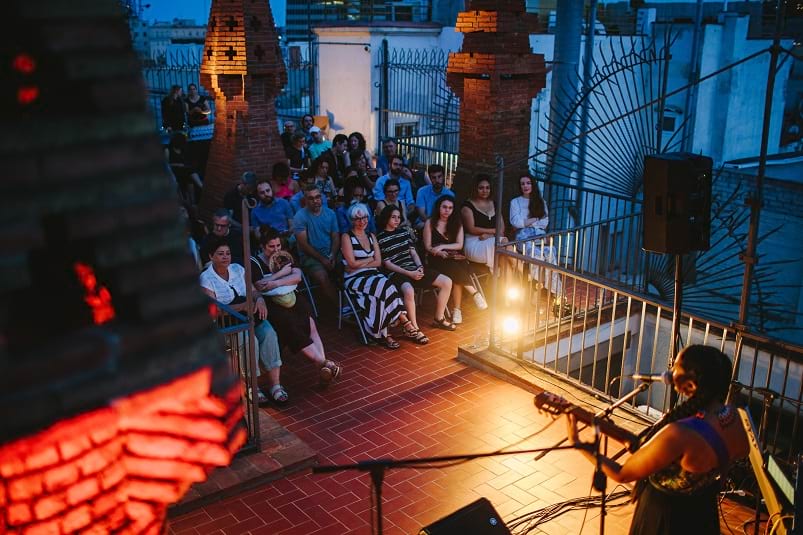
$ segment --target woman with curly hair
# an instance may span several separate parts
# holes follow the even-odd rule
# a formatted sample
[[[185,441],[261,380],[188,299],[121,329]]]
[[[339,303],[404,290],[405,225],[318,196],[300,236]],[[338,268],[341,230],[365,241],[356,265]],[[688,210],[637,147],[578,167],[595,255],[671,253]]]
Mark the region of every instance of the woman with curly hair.
[[[746,457],[749,449],[747,438],[734,407],[724,403],[730,385],[732,366],[730,359],[718,349],[702,345],[692,345],[681,351],[672,368],[672,380],[676,391],[688,399],[668,413],[652,429],[645,444],[621,464],[605,456],[601,458],[601,468],[608,477],[620,483],[646,479],[631,524],[630,535],[716,535],[720,533],[718,511],[719,480],[734,460]],[[569,441],[573,444],[578,441],[576,421],[570,414],[567,418]],[[580,450],[591,461],[596,464],[596,456],[590,450]]]

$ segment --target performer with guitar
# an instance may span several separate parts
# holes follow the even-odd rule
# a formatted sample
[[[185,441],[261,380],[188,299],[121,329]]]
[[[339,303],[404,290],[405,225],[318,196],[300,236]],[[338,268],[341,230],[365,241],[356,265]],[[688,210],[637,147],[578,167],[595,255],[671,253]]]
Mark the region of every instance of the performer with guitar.
[[[674,363],[672,377],[675,389],[688,399],[670,411],[650,430],[645,443],[622,464],[603,456],[600,467],[608,477],[619,483],[644,480],[630,529],[630,535],[672,535],[716,535],[720,534],[717,501],[719,478],[725,474],[731,462],[747,455],[749,450],[747,438],[734,408],[724,404],[732,374],[731,360],[716,348],[693,344],[681,351]],[[567,415],[568,438],[571,444],[578,442],[577,419],[570,411]],[[591,462],[598,462],[595,454],[588,450],[580,450]]]

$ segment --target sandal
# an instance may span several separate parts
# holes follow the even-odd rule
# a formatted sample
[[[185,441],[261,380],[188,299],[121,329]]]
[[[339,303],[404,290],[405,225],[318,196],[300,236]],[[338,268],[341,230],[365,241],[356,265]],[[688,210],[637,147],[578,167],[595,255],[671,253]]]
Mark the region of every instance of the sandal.
[[[405,337],[412,340],[420,345],[424,345],[428,343],[429,339],[420,329],[416,329],[408,330],[405,329],[404,333]]]
[[[449,321],[445,317],[440,319],[435,318],[433,321],[432,326],[441,329],[449,331],[455,331],[457,327],[455,324]]]
[[[289,398],[288,392],[284,389],[282,385],[278,384],[271,387],[270,391],[270,395],[273,401],[279,404],[283,404],[287,402]]]
[[[325,386],[329,385],[331,382],[339,377],[342,371],[342,365],[335,361],[326,359],[323,364],[320,370],[320,383]]]
[[[400,346],[399,342],[392,338],[391,336],[387,335],[387,336],[375,338],[376,343],[386,348],[391,350],[399,348]]]

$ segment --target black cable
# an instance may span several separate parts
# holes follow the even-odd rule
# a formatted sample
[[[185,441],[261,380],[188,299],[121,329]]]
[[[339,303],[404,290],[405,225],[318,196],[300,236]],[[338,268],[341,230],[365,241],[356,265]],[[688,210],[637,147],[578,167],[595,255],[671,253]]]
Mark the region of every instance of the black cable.
[[[551,505],[512,519],[505,523],[513,535],[524,535],[534,530],[539,526],[569,512],[581,509],[587,509],[601,505],[601,496],[586,497],[571,499]],[[622,485],[617,485],[611,493],[606,496],[608,506],[613,507],[625,506],[629,504],[630,490],[614,491]],[[613,502],[623,498],[627,498],[619,504]]]

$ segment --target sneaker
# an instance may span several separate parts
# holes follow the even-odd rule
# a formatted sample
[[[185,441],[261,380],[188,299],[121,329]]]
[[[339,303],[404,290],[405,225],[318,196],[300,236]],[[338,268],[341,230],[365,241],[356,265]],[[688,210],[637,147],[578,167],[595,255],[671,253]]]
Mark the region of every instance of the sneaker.
[[[488,308],[487,302],[486,301],[480,292],[476,292],[473,296],[473,299],[476,306],[479,310],[484,310]]]
[[[461,324],[463,320],[461,310],[457,308],[454,308],[451,313],[452,321],[453,324]]]
[[[333,381],[338,378],[342,371],[342,367],[339,363],[326,359],[324,364],[320,370],[320,375],[319,375],[321,384],[326,385],[330,384]]]
[[[350,306],[346,305],[341,308],[340,312],[342,316],[347,316],[353,313],[352,309]]]

